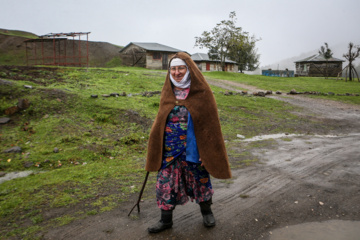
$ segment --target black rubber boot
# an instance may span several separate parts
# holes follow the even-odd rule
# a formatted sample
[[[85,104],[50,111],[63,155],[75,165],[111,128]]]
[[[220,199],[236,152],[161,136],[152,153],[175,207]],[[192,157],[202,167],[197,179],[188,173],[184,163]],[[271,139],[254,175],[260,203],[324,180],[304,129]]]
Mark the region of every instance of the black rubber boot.
[[[212,199],[209,199],[211,200],[205,202],[201,202],[199,203],[201,211],[203,218],[203,223],[205,227],[212,227],[216,225],[216,222],[213,214],[211,209]]]
[[[167,229],[171,228],[173,224],[172,219],[172,210],[167,211],[165,210],[161,210],[161,220],[154,225],[148,228],[148,232],[151,233],[157,233]]]

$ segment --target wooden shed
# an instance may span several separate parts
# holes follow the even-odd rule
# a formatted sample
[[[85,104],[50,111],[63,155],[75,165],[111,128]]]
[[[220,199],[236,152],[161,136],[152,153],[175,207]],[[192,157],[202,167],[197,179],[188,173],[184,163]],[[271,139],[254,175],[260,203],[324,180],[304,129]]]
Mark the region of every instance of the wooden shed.
[[[167,46],[157,43],[149,43],[131,42],[120,51],[120,55],[122,59],[122,64],[128,66],[133,66],[142,67],[150,69],[165,70],[168,68],[168,61],[178,52],[184,52],[178,49]]]
[[[317,54],[301,60],[295,62],[296,68],[296,72],[295,76],[321,77],[323,77],[327,75],[329,77],[337,77],[338,73],[341,72],[342,68],[342,64],[344,60],[333,58],[326,60],[323,55],[319,54]]]
[[[204,53],[196,53],[192,55],[191,56],[191,57],[201,71],[203,72],[218,71],[222,71],[220,61],[218,60],[213,60],[209,58],[208,54]],[[226,59],[225,62],[225,71],[234,72],[238,72],[238,66],[236,62],[231,60]]]

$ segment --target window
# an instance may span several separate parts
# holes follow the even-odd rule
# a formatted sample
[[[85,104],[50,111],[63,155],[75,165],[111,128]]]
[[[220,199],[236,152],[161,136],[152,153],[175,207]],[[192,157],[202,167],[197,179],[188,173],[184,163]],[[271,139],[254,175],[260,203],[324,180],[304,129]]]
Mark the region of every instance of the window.
[[[153,59],[161,59],[161,54],[156,52],[154,53],[153,54]]]

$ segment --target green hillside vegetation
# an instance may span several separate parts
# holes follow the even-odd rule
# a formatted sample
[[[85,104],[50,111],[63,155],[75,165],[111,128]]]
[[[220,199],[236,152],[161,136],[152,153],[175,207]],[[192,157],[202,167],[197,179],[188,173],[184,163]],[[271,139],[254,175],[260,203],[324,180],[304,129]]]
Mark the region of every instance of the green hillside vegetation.
[[[152,123],[159,107],[159,95],[167,72],[128,67],[106,68],[39,68],[13,67],[0,67],[0,117],[11,117],[10,123],[0,125],[0,172],[9,172],[30,170],[34,173],[27,177],[14,179],[0,184],[0,239],[18,238],[25,239],[38,239],[46,229],[68,224],[77,219],[111,210],[138,194],[145,174],[144,169],[148,137]],[[238,141],[237,134],[252,137],[257,135],[281,133],[327,134],[331,127],[320,120],[296,116],[292,113],[303,111],[283,102],[264,97],[233,95],[223,95],[224,89],[212,87],[218,106],[221,123],[232,169],[241,168],[257,162],[257,158],[250,153],[250,149],[273,143],[273,141],[246,143]],[[278,78],[214,72],[205,74],[209,77],[228,79],[269,89],[288,91],[294,88],[300,91],[310,91],[359,92],[359,83],[347,83],[340,81],[309,78]],[[29,108],[9,116],[5,114],[5,110],[18,104],[18,99],[28,99],[31,103]],[[151,174],[144,199],[154,198],[153,186],[155,182],[155,174]],[[358,104],[359,97],[348,96],[343,98],[328,96],[321,97],[352,102]],[[4,151],[15,146],[21,147],[21,153],[4,153]],[[120,96],[104,96],[103,95],[117,92]],[[30,84],[32,89],[23,87]],[[95,93],[99,98],[91,98]]]
[[[0,29],[0,34],[12,36],[14,36],[26,38],[33,39],[37,38],[39,37],[35,34],[29,32],[17,30]]]

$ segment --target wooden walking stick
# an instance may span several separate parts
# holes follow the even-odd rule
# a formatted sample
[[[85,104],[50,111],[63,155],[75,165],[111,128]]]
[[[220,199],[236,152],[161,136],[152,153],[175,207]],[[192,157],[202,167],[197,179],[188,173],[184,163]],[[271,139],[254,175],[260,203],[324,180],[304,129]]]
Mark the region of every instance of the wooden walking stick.
[[[137,206],[138,212],[140,212],[140,203],[141,199],[145,186],[146,185],[149,174],[149,172],[147,172],[146,175],[145,180],[144,180],[142,188],[139,194],[139,196],[137,202],[132,208],[129,213],[128,216],[130,216],[130,215],[136,206]]]

